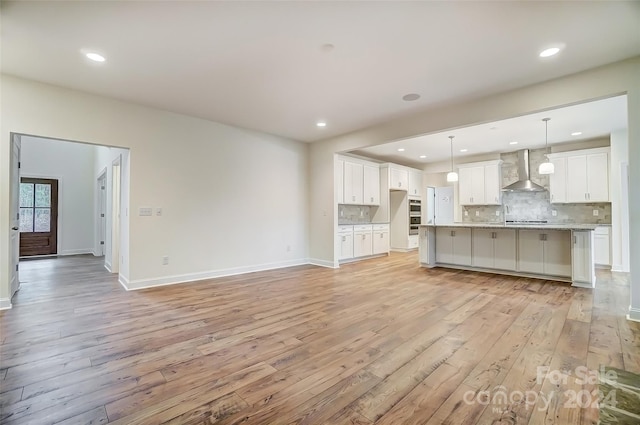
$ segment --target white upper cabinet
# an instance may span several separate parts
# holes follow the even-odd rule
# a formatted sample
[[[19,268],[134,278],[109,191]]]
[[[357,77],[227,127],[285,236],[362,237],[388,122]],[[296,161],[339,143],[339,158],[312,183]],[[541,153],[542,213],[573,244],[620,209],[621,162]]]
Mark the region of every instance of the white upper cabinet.
[[[422,195],[422,173],[418,171],[409,171],[408,176],[408,196],[419,197]]]
[[[363,204],[368,205],[380,205],[380,170],[378,166],[368,165],[363,165]]]
[[[389,177],[390,175],[389,184],[389,190],[399,190],[408,191],[409,173],[406,169],[404,169],[391,166],[389,168]]]
[[[334,166],[334,174],[335,188],[336,204],[344,204],[344,161],[340,159],[336,159]]]
[[[555,166],[555,172],[550,177],[550,199],[552,203],[574,203],[609,202],[609,148],[597,148],[586,150],[551,154],[550,158]]]
[[[335,165],[335,174],[334,178],[335,184],[336,202],[339,204],[362,205],[380,205],[380,171],[379,164],[352,158],[340,156],[336,158]]]
[[[501,161],[497,161],[489,161],[480,163],[466,164],[460,166],[459,171],[458,195],[460,205],[501,205]]]
[[[363,164],[345,161],[344,166],[344,204],[354,204],[358,205],[363,204]]]
[[[567,173],[566,169],[567,165],[567,158],[563,157],[556,158],[550,158],[550,162],[554,165],[554,174],[549,175],[550,181],[549,187],[550,197],[550,203],[563,203],[567,202],[567,187],[566,183]]]

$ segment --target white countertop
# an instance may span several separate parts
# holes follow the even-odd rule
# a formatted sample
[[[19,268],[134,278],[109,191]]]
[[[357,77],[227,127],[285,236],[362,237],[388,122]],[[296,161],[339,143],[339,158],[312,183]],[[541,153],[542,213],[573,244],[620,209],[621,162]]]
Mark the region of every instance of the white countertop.
[[[464,227],[487,228],[502,228],[525,229],[565,230],[593,230],[597,227],[606,226],[611,226],[608,224],[592,224],[562,223],[527,224],[525,223],[520,224],[516,223],[502,224],[504,223],[486,223],[464,222],[459,222],[455,223],[445,224],[440,225],[424,224],[420,226],[425,227]]]

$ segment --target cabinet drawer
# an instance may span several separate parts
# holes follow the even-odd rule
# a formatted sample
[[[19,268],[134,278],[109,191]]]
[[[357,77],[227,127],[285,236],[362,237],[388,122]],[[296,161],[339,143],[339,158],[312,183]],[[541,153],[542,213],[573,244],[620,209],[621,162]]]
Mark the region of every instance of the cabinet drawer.
[[[596,235],[603,235],[608,236],[610,233],[610,227],[606,227],[604,226],[602,227],[596,227],[594,231]]]
[[[354,232],[371,232],[372,230],[372,225],[355,225],[353,226]]]
[[[373,231],[389,231],[389,225],[387,224],[379,224],[377,225],[372,225]]]
[[[338,228],[338,233],[340,234],[349,233],[347,234],[353,233],[353,229],[354,230],[352,225],[339,225]]]

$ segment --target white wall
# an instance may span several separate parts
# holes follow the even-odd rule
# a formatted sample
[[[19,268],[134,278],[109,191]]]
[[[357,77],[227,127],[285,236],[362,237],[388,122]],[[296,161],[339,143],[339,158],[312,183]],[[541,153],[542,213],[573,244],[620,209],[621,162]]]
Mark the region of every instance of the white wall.
[[[128,256],[123,262],[130,268],[124,282],[133,287],[197,279],[230,273],[304,263],[308,256],[307,220],[308,216],[308,148],[306,144],[261,133],[118,101],[10,76],[2,75],[0,169],[0,298],[8,297],[9,232],[9,134],[13,132],[125,148],[129,148],[130,202]],[[162,207],[162,217],[141,217],[136,214],[140,207]],[[170,265],[161,266],[161,257],[170,256]]]
[[[25,136],[22,136],[21,165],[21,177],[51,178],[58,180],[58,211],[57,254],[62,255],[92,253],[94,245],[93,221],[93,205],[94,195],[93,170],[95,147],[91,145]]]
[[[337,225],[336,214],[332,215],[333,189],[326,183],[333,180],[332,153],[359,149],[419,135],[433,133],[475,124],[484,123],[615,95],[627,93],[629,121],[629,176],[631,183],[629,192],[631,280],[631,317],[640,321],[640,191],[632,189],[640,182],[640,93],[640,56],[627,60],[538,84],[475,100],[422,111],[413,115],[389,121],[361,130],[312,144],[310,148],[311,192],[310,207],[310,254],[318,263],[331,261],[333,257],[333,238]]]

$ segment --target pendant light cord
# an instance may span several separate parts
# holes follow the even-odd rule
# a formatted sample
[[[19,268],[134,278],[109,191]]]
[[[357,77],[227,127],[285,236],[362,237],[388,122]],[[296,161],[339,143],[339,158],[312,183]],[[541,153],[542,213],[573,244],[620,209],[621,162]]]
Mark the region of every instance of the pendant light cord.
[[[543,120],[545,123],[545,147],[547,158],[548,161],[549,148],[548,145],[548,120],[549,122],[550,118],[544,118]]]
[[[453,160],[453,140],[454,136],[449,136],[450,140],[450,144],[451,160],[451,172],[453,172],[454,171],[453,166],[454,165]]]

